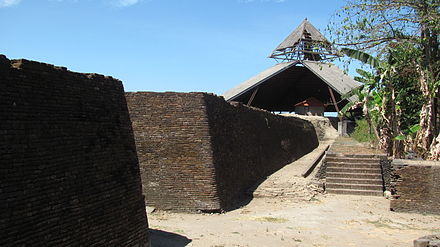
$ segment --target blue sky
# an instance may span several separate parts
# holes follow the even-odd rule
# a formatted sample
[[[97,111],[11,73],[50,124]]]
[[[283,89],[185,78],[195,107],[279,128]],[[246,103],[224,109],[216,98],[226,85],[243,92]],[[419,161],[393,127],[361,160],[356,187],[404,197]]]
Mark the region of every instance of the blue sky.
[[[276,61],[267,57],[280,42],[307,17],[315,27],[324,32],[331,16],[344,4],[344,0],[136,0],[0,0],[0,53],[11,59],[24,58],[66,67],[70,70],[80,72],[89,72],[109,75],[122,80],[126,91],[170,91],[189,92],[200,91],[221,94],[225,91],[276,63]]]

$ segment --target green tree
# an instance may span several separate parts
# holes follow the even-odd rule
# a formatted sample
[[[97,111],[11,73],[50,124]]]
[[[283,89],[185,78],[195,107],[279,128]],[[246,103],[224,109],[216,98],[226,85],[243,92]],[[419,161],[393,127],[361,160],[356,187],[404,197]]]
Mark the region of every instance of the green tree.
[[[440,137],[438,129],[436,129],[434,111],[435,98],[439,96],[439,39],[438,35],[440,28],[439,0],[352,0],[347,2],[346,6],[336,14],[334,22],[330,26],[330,31],[337,45],[351,48],[360,51],[366,51],[393,65],[393,73],[389,73],[379,89],[383,91],[385,122],[390,121],[389,125],[398,127],[411,125],[415,119],[412,114],[408,120],[406,115],[410,110],[414,113],[418,111],[419,130],[413,141],[413,148],[423,157],[428,157],[438,160],[440,151]],[[388,118],[387,111],[391,111],[390,107],[397,108],[397,113]],[[408,100],[402,100],[412,92],[420,92],[420,95],[410,96]],[[382,129],[384,137],[389,136],[386,129]],[[400,122],[403,110],[405,123]],[[397,100],[398,104],[393,105]]]
[[[400,159],[403,154],[403,147],[401,140],[394,138],[402,134],[399,123],[400,121],[400,108],[396,102],[397,97],[396,88],[393,79],[395,71],[395,67],[388,62],[384,62],[366,53],[354,49],[343,48],[342,52],[349,56],[373,67],[376,73],[374,74],[361,70],[357,70],[362,77],[356,77],[357,80],[364,83],[361,93],[358,97],[363,108],[364,115],[370,126],[374,129],[379,141],[379,147],[385,150],[388,154]],[[374,120],[372,122],[372,115]]]

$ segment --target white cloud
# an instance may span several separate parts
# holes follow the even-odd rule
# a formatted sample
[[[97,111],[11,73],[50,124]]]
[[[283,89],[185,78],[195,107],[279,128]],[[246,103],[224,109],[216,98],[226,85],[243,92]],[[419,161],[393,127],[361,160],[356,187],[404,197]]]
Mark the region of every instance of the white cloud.
[[[18,4],[21,0],[0,0],[0,8],[3,7],[7,7]]]
[[[134,5],[138,3],[140,1],[138,0],[119,0],[117,1],[116,2],[116,6],[122,7],[126,7]]]

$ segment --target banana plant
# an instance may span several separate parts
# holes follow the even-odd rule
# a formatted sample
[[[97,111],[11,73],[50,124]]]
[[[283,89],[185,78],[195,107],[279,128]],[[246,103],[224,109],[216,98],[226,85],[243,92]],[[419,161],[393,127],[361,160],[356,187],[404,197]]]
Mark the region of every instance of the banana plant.
[[[361,69],[357,69],[356,72],[361,76],[356,76],[353,78],[357,81],[363,84],[359,87],[355,88],[346,94],[342,96],[344,100],[356,95],[357,101],[348,103],[345,107],[341,109],[342,114],[346,114],[351,108],[355,107],[362,107],[362,111],[369,126],[370,135],[373,131],[378,141],[380,139],[379,134],[377,131],[377,124],[379,120],[379,108],[382,101],[382,97],[377,90],[378,84],[380,78],[372,73]]]
[[[373,129],[375,134],[379,141],[380,148],[386,150],[388,154],[393,155],[393,140],[397,133],[401,134],[396,123],[398,121],[396,111],[395,94],[393,86],[390,79],[394,71],[394,68],[391,64],[381,61],[377,58],[371,55],[361,51],[347,48],[344,48],[340,50],[349,57],[361,61],[362,63],[370,65],[376,72],[374,74],[364,70],[358,69],[357,71],[360,76],[354,78],[364,84],[357,91],[349,92],[357,94],[359,100],[357,104],[361,105],[363,110],[364,115],[371,129]],[[380,134],[378,130],[380,126]]]

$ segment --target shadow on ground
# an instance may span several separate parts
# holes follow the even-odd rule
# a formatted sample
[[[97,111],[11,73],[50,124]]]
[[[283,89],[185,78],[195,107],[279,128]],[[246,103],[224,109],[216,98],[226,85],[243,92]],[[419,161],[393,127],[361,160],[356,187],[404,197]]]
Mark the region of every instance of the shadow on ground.
[[[169,246],[178,247],[183,247],[188,245],[192,240],[187,238],[187,237],[174,233],[160,230],[153,229],[149,229],[150,234],[151,246],[156,247],[171,247]]]

